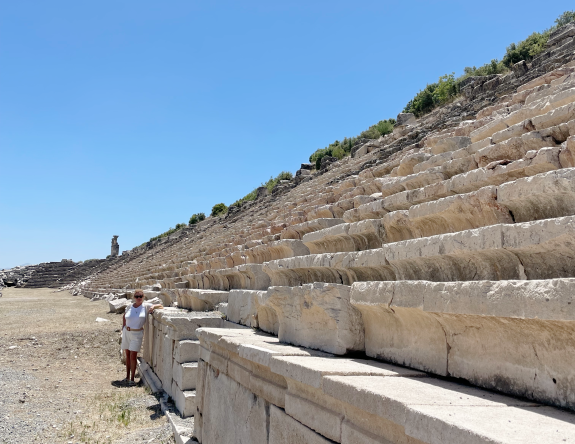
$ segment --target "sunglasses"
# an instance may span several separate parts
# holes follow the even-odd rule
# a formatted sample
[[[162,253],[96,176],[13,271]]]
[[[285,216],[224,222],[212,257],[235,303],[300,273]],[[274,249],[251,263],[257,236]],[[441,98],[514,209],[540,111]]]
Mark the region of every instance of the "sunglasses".
[[[134,296],[134,298],[143,298],[143,296],[141,295],[136,295],[138,296]]]

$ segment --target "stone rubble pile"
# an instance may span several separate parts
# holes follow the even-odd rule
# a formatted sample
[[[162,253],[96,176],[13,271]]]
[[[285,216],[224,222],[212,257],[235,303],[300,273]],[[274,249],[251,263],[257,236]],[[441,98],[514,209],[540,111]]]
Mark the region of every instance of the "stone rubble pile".
[[[166,307],[148,318],[141,369],[154,388],[171,395],[183,417],[194,415],[193,437],[205,444],[220,443],[472,443],[575,442],[575,110],[575,24],[553,32],[547,49],[530,64],[519,63],[511,74],[468,79],[463,88],[464,98],[418,119],[411,115],[400,115],[394,133],[358,146],[353,156],[330,164],[301,180],[282,185],[283,190],[261,198],[222,220],[209,219],[169,240],[132,254],[129,259],[94,276],[79,290],[86,296],[125,293],[129,299],[134,289],[143,287],[146,299],[158,297]]]

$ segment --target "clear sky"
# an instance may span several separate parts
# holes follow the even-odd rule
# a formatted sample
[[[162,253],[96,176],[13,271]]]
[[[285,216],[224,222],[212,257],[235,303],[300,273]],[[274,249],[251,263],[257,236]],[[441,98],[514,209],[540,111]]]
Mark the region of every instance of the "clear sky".
[[[383,118],[395,117],[418,91],[445,73],[461,74],[464,66],[481,65],[504,54],[507,45],[549,27],[564,10],[575,9],[569,1],[406,1],[274,1],[124,0],[120,1],[0,0],[0,268],[63,259],[84,260],[109,255],[112,234],[119,235],[120,250],[130,249],[199,212],[209,213],[215,202],[230,204],[284,169],[294,173],[312,152],[346,136],[354,136]]]

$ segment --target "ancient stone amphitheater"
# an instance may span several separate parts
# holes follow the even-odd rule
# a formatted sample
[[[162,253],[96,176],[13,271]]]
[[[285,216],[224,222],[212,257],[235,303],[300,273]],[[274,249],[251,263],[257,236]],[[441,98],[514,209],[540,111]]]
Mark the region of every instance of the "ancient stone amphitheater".
[[[152,248],[138,250],[93,278],[82,290],[87,296],[144,287],[147,298],[160,297],[168,308],[155,312],[147,328],[141,369],[153,386],[172,396],[182,417],[194,416],[193,438],[205,444],[250,443],[575,443],[575,149],[575,25],[569,25],[554,32],[545,51],[529,64],[521,62],[507,75],[469,78],[462,87],[462,98],[419,119],[402,114],[393,134],[365,143],[349,158],[333,163],[325,170],[299,176],[279,191],[221,219],[210,218],[175,239]]]

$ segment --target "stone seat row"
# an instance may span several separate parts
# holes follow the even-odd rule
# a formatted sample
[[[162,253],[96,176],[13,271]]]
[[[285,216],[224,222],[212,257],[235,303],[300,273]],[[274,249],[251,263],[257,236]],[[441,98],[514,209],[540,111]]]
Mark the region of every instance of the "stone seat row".
[[[561,122],[566,120],[572,111],[569,105],[573,98],[573,88],[565,89],[572,84],[570,70],[556,73],[555,76],[562,75],[560,79],[556,78],[554,81],[561,80],[561,85],[554,85],[547,90],[541,90],[541,86],[535,87],[538,91],[525,90],[520,92],[524,96],[524,102],[529,109],[533,108],[534,104],[544,101],[546,105],[537,109],[545,119],[540,122],[538,120],[539,129],[549,128],[552,123],[561,125]],[[423,173],[425,177],[421,177],[412,183],[418,184],[418,180],[424,183],[429,180],[435,180],[446,177],[445,170],[445,166],[442,166],[444,173],[429,171],[435,167],[419,170],[418,168],[421,155],[425,155],[425,153],[416,153],[399,159],[399,164],[392,168],[391,173],[395,169],[397,174],[406,174],[413,170]],[[358,212],[357,204],[362,202],[357,200],[357,198],[367,199],[373,202],[373,197],[362,195],[361,193],[366,191],[366,187],[362,186],[365,182],[361,176],[349,179],[342,182],[336,187],[332,187],[332,196],[347,197],[350,192],[354,195],[355,202],[353,210],[348,211]],[[466,137],[453,137],[450,139],[445,137],[442,139],[437,137],[434,143],[430,144],[431,153],[457,152],[466,149],[469,142]],[[312,219],[316,217],[325,216],[333,217],[342,215],[341,210],[346,208],[345,205],[337,207],[337,211],[334,211],[334,207],[328,208],[317,208],[312,211],[308,218]],[[483,150],[481,159],[489,159],[484,150],[489,149],[493,157],[501,156],[502,149],[497,146],[501,144],[496,144],[481,148],[479,151]],[[505,142],[506,136],[496,135],[494,141]],[[524,108],[520,108],[512,111],[509,115],[515,115]],[[467,158],[454,156],[458,161],[467,160]],[[507,128],[505,134],[510,135],[517,134],[514,132],[508,133]],[[512,121],[506,117],[506,125]],[[560,109],[563,110],[556,115],[555,111]],[[446,163],[452,163],[456,159],[451,159]],[[529,127],[529,125],[523,125],[523,129]],[[223,266],[222,261],[216,266]],[[525,91],[529,91],[529,94],[525,95]],[[475,152],[475,159],[479,153]],[[412,180],[408,175],[406,179]],[[395,178],[387,178],[388,181]],[[390,191],[388,186],[386,193]],[[225,265],[230,266],[229,261]],[[558,88],[563,88],[563,90],[558,90]],[[466,168],[474,167],[471,165]],[[415,176],[420,175],[416,172]],[[417,158],[415,162],[412,159]],[[493,143],[492,139],[489,143]],[[531,115],[528,117],[535,117]]]
[[[514,443],[535,442],[556,443],[569,442],[575,434],[575,423],[572,414],[557,409],[430,377],[424,373],[400,367],[366,360],[340,358],[279,343],[276,338],[249,330],[230,330],[203,328],[197,331],[200,344],[200,359],[198,367],[194,435],[201,443],[242,442],[277,444],[291,442],[326,444],[330,442],[371,444],[387,442],[400,443]]]
[[[407,210],[387,211],[383,208],[371,208],[370,212],[364,211],[363,216],[383,216],[376,219],[365,219],[358,222],[339,224],[303,235],[302,240],[312,253],[320,253],[364,250],[377,248],[383,244],[398,241],[466,230],[501,223],[525,222],[534,220],[575,215],[575,168],[568,168],[548,172],[502,184],[498,186],[488,186],[471,193],[459,194],[412,206]]]
[[[233,290],[216,294],[201,290],[178,290],[178,300],[210,301],[212,307],[217,303],[229,321],[265,331],[278,336],[280,342],[302,346],[340,355],[353,351],[364,351],[368,356],[443,376],[462,378],[475,385],[575,410],[574,380],[575,312],[572,307],[575,302],[575,278],[526,281],[515,280],[509,281],[434,282],[427,281],[357,282],[350,286],[324,283],[305,284],[297,287],[275,286],[265,291]]]
[[[504,206],[508,205],[514,214],[518,215],[518,221],[531,220],[525,216],[529,213],[539,212],[541,217],[549,217],[558,215],[544,209],[537,209],[544,200],[542,194],[549,194],[553,187],[558,200],[565,200],[567,189],[560,182],[568,183],[572,170],[568,169],[550,174],[536,176],[535,180],[511,182],[506,186],[500,187],[505,197],[498,197],[497,204]],[[484,180],[478,179],[478,173],[471,177],[462,178],[459,182],[468,179],[466,188],[472,187],[469,182],[479,185],[483,185],[487,182],[496,183],[520,176],[547,169],[570,165],[573,147],[541,149],[533,158],[515,162],[492,169],[474,170],[483,173]],[[265,245],[259,245],[243,252],[238,252],[234,259],[233,255],[218,261],[214,260],[198,264],[188,264],[187,272],[200,272],[210,269],[215,269],[227,267],[240,263],[260,263],[275,258],[288,257],[307,254],[305,250],[300,245],[293,243],[289,245],[285,242],[273,242]],[[466,209],[472,208],[479,197],[483,196],[486,206],[493,202],[493,190],[475,194],[438,200],[434,203],[429,190],[424,189],[410,194],[412,201],[402,206],[412,208],[411,212],[412,216],[422,212],[419,216],[427,221],[430,213],[439,213],[447,207],[454,204],[462,206],[460,210],[465,206],[465,200],[470,199]],[[404,225],[399,230],[406,231],[404,214],[399,214],[387,211],[395,208],[389,203],[391,199],[382,199],[373,204],[359,208],[359,218],[363,219],[383,216],[388,228],[387,232],[394,232],[389,227],[394,225],[392,216],[399,217],[395,224]],[[323,226],[329,226],[340,225],[342,221],[337,219],[318,219],[290,227],[284,231],[284,238],[301,238],[306,235],[310,238],[309,233]],[[182,275],[182,269],[178,270],[172,265],[172,272],[154,273],[143,278],[150,280],[165,279],[171,276],[176,278]],[[532,196],[526,196],[523,191],[523,199],[516,197],[515,202],[511,202],[513,193],[518,193],[525,185],[536,188],[532,193],[539,196],[539,202]],[[465,218],[468,222],[473,221],[477,224],[481,223],[482,218],[484,224],[493,223],[500,221],[509,221],[509,216],[502,215],[502,219],[481,217]],[[445,188],[455,191],[463,191],[459,185],[456,177],[447,184],[443,183],[441,188],[436,186],[435,190]],[[408,204],[417,202],[417,194],[427,194],[432,204],[412,206]],[[545,202],[545,206],[549,207],[553,197]],[[356,219],[358,216],[351,218],[348,213],[347,220]],[[375,247],[372,241],[368,248]],[[525,205],[529,200],[528,212]],[[566,203],[558,202],[565,207]],[[441,196],[444,192],[433,197]],[[562,208],[564,212],[569,208]]]

